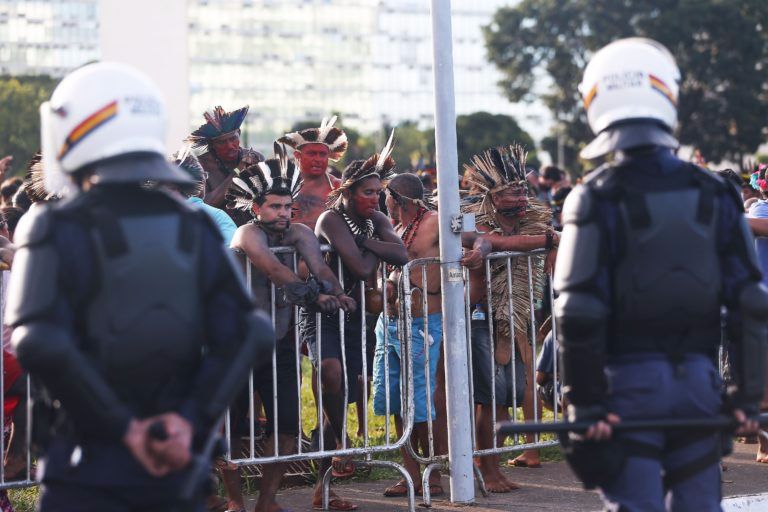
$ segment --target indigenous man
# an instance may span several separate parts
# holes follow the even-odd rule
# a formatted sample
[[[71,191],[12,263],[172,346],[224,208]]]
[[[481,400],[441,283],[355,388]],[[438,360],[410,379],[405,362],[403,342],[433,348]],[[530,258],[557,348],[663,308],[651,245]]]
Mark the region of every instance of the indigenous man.
[[[146,182],[188,184],[192,181],[184,171],[166,162],[164,154],[165,109],[159,90],[142,73],[120,63],[97,63],[82,67],[66,77],[40,109],[46,183],[80,191],[70,199],[34,208],[23,220],[16,237],[20,247],[11,281],[6,321],[14,328],[12,341],[22,366],[42,382],[54,421],[45,444],[45,465],[39,510],[64,511],[86,510],[159,511],[174,509],[190,475],[205,474],[204,468],[192,468],[192,450],[203,445],[215,423],[244,384],[256,358],[264,358],[275,346],[271,324],[265,315],[256,313],[240,277],[209,218],[166,192],[141,187]],[[203,506],[200,491],[186,507],[199,512]]]
[[[272,308],[277,338],[275,375],[277,380],[277,408],[278,449],[280,454],[293,453],[300,430],[298,419],[299,393],[296,369],[296,349],[293,325],[293,305],[315,308],[327,314],[336,313],[340,307],[347,312],[355,312],[356,302],[345,294],[335,275],[323,260],[318,241],[313,232],[304,225],[291,223],[291,212],[294,199],[301,185],[300,175],[293,162],[288,161],[284,146],[275,143],[275,157],[246,169],[233,179],[233,184],[227,197],[230,208],[248,211],[256,218],[251,222],[238,228],[231,247],[243,251],[255,268],[252,279],[253,291],[258,306],[268,311]],[[255,510],[263,512],[275,512],[281,510],[275,499],[286,464],[277,463],[264,466],[259,497]],[[267,430],[272,433],[266,444],[266,456],[274,455],[274,436],[275,412],[273,408],[273,372],[266,372],[260,376],[255,376],[255,386],[262,398],[267,418]],[[269,248],[279,246],[295,247],[297,253],[306,263],[313,277],[303,282],[290,267],[290,254],[274,254]],[[275,308],[271,306],[271,284],[277,288]]]
[[[376,272],[381,262],[397,265],[406,264],[408,257],[402,241],[393,230],[389,218],[378,210],[379,198],[382,191],[382,181],[389,178],[396,164],[390,156],[392,138],[381,154],[376,154],[367,160],[357,160],[348,165],[343,172],[341,186],[330,194],[329,210],[322,214],[318,220],[315,232],[322,243],[331,243],[337,256],[332,257],[330,267],[336,271],[340,259],[343,275],[338,277],[347,295],[359,298],[364,291],[359,284],[363,281],[376,278]],[[359,309],[340,318],[338,314],[322,315],[320,327],[316,322],[316,315],[304,313],[302,320],[302,335],[309,347],[314,366],[321,368],[321,390],[324,410],[330,429],[324,440],[334,439],[337,445],[345,446],[344,427],[346,405],[345,392],[348,401],[354,401],[357,390],[356,383],[362,369],[362,313]],[[345,473],[354,468],[350,457],[341,457],[333,460],[337,470]],[[336,510],[352,510],[357,506],[335,497],[329,505]],[[313,499],[313,506],[322,505],[322,487],[319,479]],[[328,461],[322,461],[320,475],[328,468]],[[319,352],[316,332],[320,331],[321,347]],[[345,339],[342,344],[342,327]],[[342,359],[346,364],[346,368],[342,367]],[[317,357],[321,352],[322,360]]]
[[[426,289],[420,271],[410,277],[413,292],[411,333],[414,388],[415,422],[412,438],[413,451],[429,454],[428,420],[436,421],[434,430],[435,454],[447,454],[447,427],[445,411],[445,376],[442,356],[441,278],[439,265],[431,264],[426,267]],[[414,174],[404,173],[394,177],[386,187],[386,206],[395,224],[395,231],[402,238],[410,260],[439,257],[439,216],[425,201],[422,180]],[[376,357],[374,361],[374,412],[378,415],[387,415],[387,379],[389,387],[389,412],[395,415],[395,423],[398,435],[402,435],[403,427],[400,391],[401,387],[401,371],[404,364],[399,338],[397,317],[404,305],[392,302],[386,316],[382,314],[376,326]],[[490,251],[490,244],[472,233],[464,233],[461,240],[470,247],[462,259],[462,264],[478,269],[482,267],[484,258]],[[404,446],[401,450],[405,466],[418,490],[421,483],[419,465]],[[384,495],[390,497],[406,496],[408,489],[403,479],[384,491]],[[429,492],[432,497],[443,494],[439,471],[430,474]],[[388,294],[392,298],[400,272],[396,270],[389,275]],[[385,377],[385,358],[389,359],[389,379]],[[427,303],[427,312],[422,308],[425,299]],[[429,368],[425,367],[429,351]],[[427,371],[429,376],[429,388],[427,384]]]
[[[325,210],[329,194],[341,184],[340,180],[332,176],[328,171],[329,160],[335,162],[341,159],[346,151],[348,146],[347,135],[340,129],[333,126],[337,118],[333,117],[323,119],[319,128],[311,128],[289,133],[279,139],[279,142],[284,143],[294,148],[294,158],[302,175],[302,186],[294,205],[294,213],[293,222],[303,224],[314,230],[317,219]]]
[[[533,419],[533,351],[529,339],[536,333],[529,333],[530,298],[528,288],[528,264],[526,258],[512,259],[512,297],[509,296],[506,261],[500,260],[491,264],[491,303],[495,340],[491,340],[487,319],[488,303],[485,268],[470,273],[470,296],[473,321],[471,330],[475,403],[479,405],[476,417],[478,449],[493,449],[491,375],[495,372],[497,418],[508,418],[508,409],[520,401],[513,391],[519,395],[524,387],[523,408],[526,419]],[[559,235],[550,227],[552,215],[550,208],[531,196],[525,174],[525,151],[520,145],[513,145],[507,148],[495,148],[473,158],[472,165],[466,167],[469,184],[483,194],[468,201],[462,210],[476,214],[478,228],[492,245],[493,251],[528,251],[538,249],[550,250],[545,257],[534,257],[531,266],[533,272],[534,300],[541,297],[545,270],[549,273],[554,263]],[[504,477],[498,466],[498,455],[481,457],[481,469],[487,489],[492,492],[508,492],[518,487]],[[515,465],[533,467],[540,466],[538,451],[531,449],[513,461]],[[511,362],[513,334],[517,353],[514,382]],[[509,316],[509,303],[514,302],[514,319]]]
[[[203,113],[206,123],[202,125],[187,138],[193,149],[205,151],[199,156],[199,161],[207,174],[205,203],[218,208],[224,208],[225,202],[225,196],[235,176],[243,169],[264,160],[264,156],[250,148],[241,148],[240,129],[250,107],[246,106],[228,113],[220,106],[216,106],[213,110]],[[239,217],[234,213],[233,218],[238,225],[248,221],[247,214],[238,211]]]

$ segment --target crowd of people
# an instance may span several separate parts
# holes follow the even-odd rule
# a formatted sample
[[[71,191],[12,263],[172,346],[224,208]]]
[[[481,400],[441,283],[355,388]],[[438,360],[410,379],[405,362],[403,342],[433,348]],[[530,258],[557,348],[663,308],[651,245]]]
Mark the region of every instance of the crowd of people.
[[[439,257],[439,196],[430,194],[433,178],[399,170],[392,156],[396,132],[379,152],[332,171],[349,146],[334,117],[276,139],[269,157],[241,145],[240,128],[249,109],[212,108],[175,154],[160,157],[161,109],[153,86],[129,67],[95,64],[68,76],[43,109],[44,154],[30,162],[25,178],[7,177],[10,160],[0,160],[0,261],[11,271],[12,292],[5,310],[4,357],[6,476],[21,472],[18,432],[25,432],[21,366],[36,377],[36,390],[66,405],[45,442],[47,458],[41,509],[64,510],[73,500],[104,509],[165,509],[190,467],[191,447],[206,445],[203,433],[222,431],[217,419],[229,405],[233,460],[242,452],[242,436],[263,425],[265,457],[293,454],[303,440],[300,360],[308,357],[318,422],[310,437],[311,451],[323,451],[318,470],[342,479],[356,473],[346,421],[350,404],[356,404],[362,438],[367,396],[376,415],[393,417],[398,437],[406,430],[406,391],[413,394],[413,431],[400,453],[417,492],[423,492],[419,458],[448,453],[444,354],[453,337],[442,330],[440,264],[431,262],[404,282],[408,262]],[[719,288],[743,328],[727,331],[736,397],[735,416],[746,426],[745,411],[765,383],[744,378],[744,367],[754,363],[744,351],[763,337],[761,272],[768,276],[768,247],[758,238],[756,268],[747,224],[757,237],[768,236],[768,166],[754,166],[744,178],[732,171],[709,172],[677,159],[668,149],[676,145],[667,128],[674,126],[673,94],[655,77],[646,96],[661,113],[657,121],[629,119],[594,130],[602,135],[584,150],[590,158],[616,150],[625,163],[606,165],[572,191],[570,174],[556,166],[530,169],[523,146],[503,140],[464,163],[461,211],[475,216],[477,232],[462,234],[462,265],[467,268],[472,376],[477,462],[486,490],[504,494],[520,487],[501,471],[498,447],[505,442],[494,425],[521,411],[527,421],[541,418],[535,401],[594,423],[585,438],[607,441],[620,417],[638,415],[634,389],[607,391],[604,374],[623,384],[658,374],[660,382],[682,380],[680,389],[696,389],[712,371],[711,351],[720,343]],[[667,472],[682,481],[709,482],[719,457],[704,452],[714,440],[670,438],[676,449],[653,432],[613,440],[639,448],[613,476],[604,468],[586,468],[572,448],[568,460],[585,483],[602,487],[607,500],[644,510],[657,491],[648,477],[645,497],[632,490],[633,475],[650,474],[642,462],[669,448],[682,459],[705,454],[697,467]],[[215,463],[227,496],[208,495],[208,510],[245,510],[239,465],[220,456]],[[82,139],[119,114],[104,83],[129,89],[127,115],[137,117],[114,125],[136,136],[119,145],[103,132],[81,145]],[[280,460],[265,465],[255,511],[273,512],[287,465]],[[657,43],[629,40],[621,47],[662,61],[672,81],[675,69]],[[673,231],[688,235],[678,254],[652,264],[637,255],[656,254],[675,242]],[[68,127],[71,105],[101,101],[100,108],[82,123]],[[679,214],[670,225],[671,206],[647,175],[679,193]],[[508,462],[513,467],[540,468],[540,453],[531,447]],[[589,115],[614,104],[593,103],[598,85],[584,90]],[[355,511],[357,505],[331,492],[330,510]],[[431,497],[444,494],[438,470],[426,481]],[[657,407],[690,407],[686,396],[651,402]],[[718,280],[716,242],[732,263]],[[719,386],[709,386],[706,415],[719,407]],[[52,179],[58,171],[80,191],[72,197]],[[697,263],[684,272],[676,262],[698,246]],[[392,498],[408,494],[406,479],[382,491]],[[532,252],[536,255],[487,260],[491,252]],[[557,309],[548,310],[549,278],[554,272]],[[768,445],[760,435],[756,461],[768,464]],[[671,291],[647,275],[666,277],[681,286]],[[243,389],[249,368],[254,367],[253,396]],[[320,478],[310,506],[324,506]],[[555,358],[562,352],[563,388],[556,377]],[[403,386],[407,364],[413,365],[413,389]],[[96,95],[85,99],[72,92],[95,85]],[[640,268],[651,285],[634,286]],[[148,492],[138,494],[114,482],[128,483]],[[45,142],[60,142],[55,159]],[[0,509],[13,510],[5,494]],[[240,270],[229,258],[241,254]],[[679,498],[694,495],[681,487]]]

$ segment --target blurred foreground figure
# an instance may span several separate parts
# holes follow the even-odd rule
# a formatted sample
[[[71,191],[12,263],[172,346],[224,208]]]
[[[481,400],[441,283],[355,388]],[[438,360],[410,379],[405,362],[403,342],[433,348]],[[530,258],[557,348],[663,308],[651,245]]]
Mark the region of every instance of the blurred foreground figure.
[[[240,390],[255,359],[267,360],[275,339],[268,318],[256,313],[216,228],[205,214],[159,188],[150,191],[140,185],[147,181],[183,186],[191,183],[189,175],[164,159],[165,107],[157,89],[146,77],[124,64],[100,63],[83,67],[66,77],[41,109],[44,169],[49,192],[66,196],[58,203],[36,207],[24,217],[16,233],[19,249],[10,287],[6,321],[15,328],[12,341],[22,365],[42,386],[44,393],[38,400],[38,429],[47,431],[35,440],[44,449],[40,510],[166,511],[176,508],[180,489],[189,477],[193,452],[198,450],[233,396]],[[203,484],[187,510],[202,510]]]
[[[584,437],[564,439],[568,461],[587,487],[600,487],[609,509],[633,511],[691,510],[719,511],[721,498],[719,462],[723,453],[722,435],[708,431],[645,431],[613,435],[611,426],[622,420],[666,418],[706,418],[725,412],[738,418],[742,432],[756,432],[756,423],[745,416],[756,412],[763,390],[763,367],[768,295],[761,283],[752,238],[741,212],[741,199],[732,185],[672,154],[678,144],[672,134],[677,122],[679,69],[667,49],[653,40],[635,38],[616,41],[596,53],[586,68],[581,88],[590,126],[598,137],[581,152],[586,159],[613,153],[615,159],[595,172],[566,199],[563,214],[564,229],[555,274],[555,286],[560,295],[555,307],[569,420],[595,421]],[[721,307],[725,306],[735,374],[734,384],[724,398],[716,361],[721,334]]]

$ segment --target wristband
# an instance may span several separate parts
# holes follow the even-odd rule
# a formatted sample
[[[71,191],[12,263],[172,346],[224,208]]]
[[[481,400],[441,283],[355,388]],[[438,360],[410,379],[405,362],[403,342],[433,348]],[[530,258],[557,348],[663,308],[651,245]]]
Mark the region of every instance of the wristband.
[[[546,235],[545,249],[550,250],[554,247],[554,235],[551,231],[547,231],[545,237]]]

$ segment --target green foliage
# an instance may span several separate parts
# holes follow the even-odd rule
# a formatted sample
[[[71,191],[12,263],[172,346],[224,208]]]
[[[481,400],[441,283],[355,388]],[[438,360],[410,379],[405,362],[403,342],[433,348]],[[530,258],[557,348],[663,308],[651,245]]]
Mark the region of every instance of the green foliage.
[[[699,148],[707,160],[737,159],[756,150],[763,139],[768,121],[768,14],[768,2],[757,0],[523,0],[517,5],[500,9],[489,26],[484,29],[490,59],[505,75],[500,85],[511,101],[530,101],[540,93],[537,87],[542,81],[541,72],[545,73],[552,86],[549,91],[539,96],[564,129],[569,167],[579,166],[575,152],[592,138],[577,89],[585,65],[592,53],[612,40],[633,36],[650,37],[666,45],[675,56],[682,73],[679,138],[681,142]]]
[[[0,158],[7,155],[14,156],[12,170],[7,176],[23,174],[27,163],[40,148],[40,132],[39,109],[40,104],[48,99],[57,81],[47,76],[21,76],[15,77],[1,76],[0,81]]]
[[[457,116],[457,135],[458,159],[460,168],[463,173],[463,165],[469,163],[473,155],[495,146],[508,145],[514,142],[521,144],[529,151],[528,161],[531,165],[536,165],[535,145],[532,137],[519,126],[514,118],[506,115],[492,114],[485,112],[479,112],[467,115]]]

